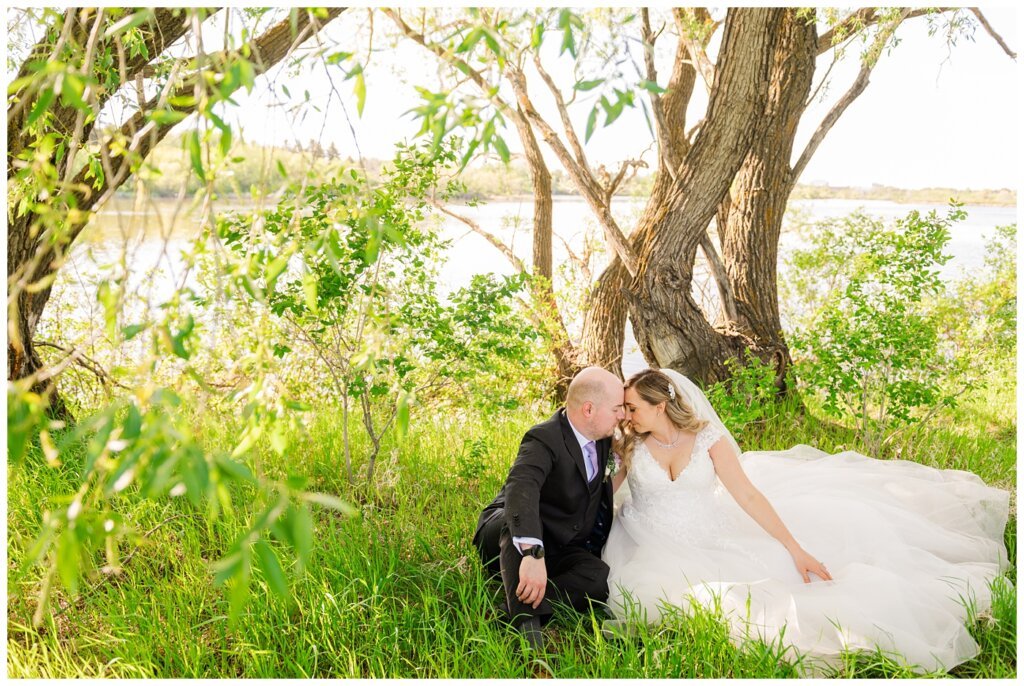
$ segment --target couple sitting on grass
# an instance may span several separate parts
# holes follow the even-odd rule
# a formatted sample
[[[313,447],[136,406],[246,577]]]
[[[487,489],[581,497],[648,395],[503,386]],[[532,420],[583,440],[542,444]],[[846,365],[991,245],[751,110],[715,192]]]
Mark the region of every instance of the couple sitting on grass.
[[[508,617],[523,636],[528,651],[544,651],[543,625],[553,613],[552,599],[584,613],[592,608],[608,613],[606,628],[613,633],[636,622],[657,623],[662,615],[703,606],[724,613],[733,641],[780,642],[807,673],[838,665],[843,650],[878,650],[920,671],[946,670],[977,655],[978,647],[966,627],[969,601],[979,613],[991,605],[990,583],[1009,565],[1002,535],[1008,519],[1009,495],[968,472],[936,469],[901,460],[879,461],[851,451],[829,455],[803,444],[786,451],[742,452],[697,385],[673,370],[646,369],[624,383],[603,368],[581,370],[569,386],[565,407],[526,432],[503,488],[481,514],[473,541],[487,569],[501,578]]]

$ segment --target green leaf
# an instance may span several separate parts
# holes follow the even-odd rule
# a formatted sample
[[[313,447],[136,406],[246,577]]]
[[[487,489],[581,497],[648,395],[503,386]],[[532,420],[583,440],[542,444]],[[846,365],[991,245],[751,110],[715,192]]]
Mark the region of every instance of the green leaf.
[[[83,95],[85,87],[85,82],[77,74],[67,73],[64,77],[61,89],[61,96],[65,103],[76,109],[85,111],[89,109],[89,105],[83,100]]]
[[[531,38],[531,48],[535,50],[541,47],[545,28],[543,23],[539,22],[533,27]]]
[[[192,167],[195,172],[202,182],[206,181],[205,171],[203,166],[202,155],[198,131],[192,130],[186,136],[186,141],[188,148]]]
[[[55,96],[56,95],[52,87],[44,90],[39,97],[32,109],[26,122],[26,126],[31,126],[47,111]]]
[[[223,474],[233,479],[244,481],[251,483],[258,483],[250,470],[244,463],[234,460],[227,456],[219,453],[215,458],[215,463]]]
[[[596,104],[591,110],[588,116],[585,135],[585,142],[588,142],[595,131],[598,113],[598,109]]]
[[[244,59],[240,59],[238,63],[239,80],[246,89],[246,91],[251,93],[255,82],[255,71],[252,63]]]
[[[230,580],[229,601],[229,624],[233,627],[237,622],[248,599],[251,580],[250,562],[248,554],[243,553],[240,566]]]
[[[576,47],[573,29],[573,25],[578,22],[578,17],[574,23],[574,16],[571,10],[567,9],[562,9],[559,14],[558,25],[562,30],[563,34],[563,38],[560,49],[560,55],[567,51],[570,53],[573,58],[577,57]]]
[[[399,442],[405,439],[408,433],[410,418],[410,409],[411,393],[402,392],[398,400],[398,405],[396,415],[396,431]]]
[[[302,287],[304,299],[306,306],[310,311],[315,313],[319,311],[318,296],[318,289],[317,280],[315,274],[307,273],[302,276]]]
[[[212,564],[212,568],[215,572],[213,583],[214,587],[220,587],[229,580],[241,571],[243,561],[241,552],[236,548],[231,553]]]
[[[123,33],[148,21],[154,16],[154,10],[151,8],[142,8],[127,15],[106,29],[104,33],[104,38],[109,39],[118,34]]]
[[[348,52],[340,51],[329,55],[326,59],[326,64],[331,65],[337,64],[352,57],[354,53]]]
[[[288,441],[284,426],[280,423],[276,423],[271,431],[269,436],[272,448],[279,456],[283,456],[288,446]]]
[[[186,360],[190,359],[190,352],[185,346],[185,342],[189,337],[193,331],[195,326],[195,321],[192,315],[187,314],[184,325],[178,332],[171,337],[172,351],[176,356]]]
[[[79,543],[75,532],[71,527],[63,529],[58,539],[57,550],[57,568],[62,583],[72,596],[76,596],[78,591],[78,584],[80,572],[80,558]]]
[[[289,598],[289,593],[288,587],[283,570],[277,556],[268,543],[262,539],[258,539],[254,544],[257,560],[272,592],[280,598]]]
[[[269,263],[265,271],[266,284],[268,291],[272,289],[278,278],[287,266],[291,255],[287,253],[279,256]]]
[[[188,116],[188,113],[176,110],[161,109],[152,111],[147,115],[150,120],[160,125],[174,124],[183,120]]]
[[[665,93],[667,90],[661,87],[655,82],[647,80],[641,80],[638,85],[652,93],[658,94]]]
[[[604,82],[604,79],[597,79],[593,80],[581,81],[575,84],[574,89],[580,91],[588,91],[593,89],[600,85]]]
[[[480,26],[470,31],[456,49],[455,52],[458,54],[469,52],[484,35],[484,31]]]
[[[360,513],[355,507],[333,495],[317,492],[306,492],[301,496],[304,501],[315,503],[343,513],[348,516],[356,516]]]
[[[306,504],[294,506],[289,522],[291,526],[293,538],[300,565],[305,566],[312,552],[313,542],[313,520]]]
[[[508,163],[510,159],[510,152],[505,142],[501,136],[495,135],[492,140],[492,144],[504,163]]]
[[[501,47],[496,34],[489,29],[484,29],[484,38],[486,43],[491,51],[498,59],[499,68],[504,66],[504,53]]]
[[[356,76],[353,90],[357,100],[357,111],[360,117],[362,115],[365,104],[366,96],[366,87],[365,78],[361,69],[360,71]]]
[[[230,150],[232,142],[232,132],[230,127],[226,127],[221,130],[221,136],[219,142],[219,147],[222,155],[226,157]]]

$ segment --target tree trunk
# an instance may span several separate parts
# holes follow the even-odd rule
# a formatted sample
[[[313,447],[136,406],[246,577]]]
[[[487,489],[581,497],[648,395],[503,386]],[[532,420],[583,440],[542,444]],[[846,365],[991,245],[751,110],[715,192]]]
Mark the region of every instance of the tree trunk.
[[[629,279],[629,275],[622,261],[616,257],[604,270],[593,287],[587,301],[581,345],[581,366],[597,366],[605,368],[622,378],[622,363],[625,327],[628,314],[628,308],[624,293]]]
[[[539,145],[524,113],[520,109],[519,116],[514,119],[520,139],[523,145],[532,183],[534,200],[532,272],[534,277],[538,277],[534,289],[534,301],[549,329],[548,334],[552,341],[551,352],[555,363],[556,377],[554,389],[557,403],[564,402],[569,384],[579,369],[576,359],[576,351],[569,338],[553,292],[553,235],[551,175],[542,155]]]
[[[728,10],[715,79],[704,124],[677,175],[668,203],[657,208],[649,203],[635,237],[639,255],[638,272],[629,287],[630,313],[639,346],[649,365],[674,369],[707,384],[729,377],[724,362],[739,355],[753,343],[746,337],[714,330],[691,295],[693,268],[697,248],[708,225],[752,145],[767,103],[769,75],[775,51],[776,35],[785,9],[756,8]]]
[[[817,51],[817,37],[814,23],[798,17],[795,7],[785,10],[771,71],[767,111],[762,134],[756,138],[732,186],[731,201],[727,197],[719,211],[722,254],[735,299],[738,330],[752,339],[767,362],[769,356],[775,360],[780,387],[791,361],[789,350],[782,333],[778,304],[777,266],[779,236],[786,206],[795,181],[791,176],[790,162],[796,130],[811,88]]]

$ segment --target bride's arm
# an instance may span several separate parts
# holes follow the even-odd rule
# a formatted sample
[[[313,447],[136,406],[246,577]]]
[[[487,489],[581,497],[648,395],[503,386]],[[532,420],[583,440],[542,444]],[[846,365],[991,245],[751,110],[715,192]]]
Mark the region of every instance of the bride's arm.
[[[721,438],[709,450],[717,476],[740,507],[760,526],[783,545],[791,555],[805,582],[809,583],[808,572],[812,573],[825,580],[833,579],[824,566],[805,551],[791,534],[767,499],[749,480],[742,468],[737,456],[727,440]]]

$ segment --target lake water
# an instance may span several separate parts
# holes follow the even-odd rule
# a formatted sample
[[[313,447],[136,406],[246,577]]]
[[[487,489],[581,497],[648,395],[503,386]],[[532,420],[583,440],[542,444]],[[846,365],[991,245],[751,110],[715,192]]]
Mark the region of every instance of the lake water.
[[[184,274],[180,254],[199,230],[199,209],[182,207],[172,201],[158,201],[141,208],[119,198],[98,215],[73,250],[69,267],[63,270],[58,285],[62,299],[71,300],[80,313],[89,313],[95,300],[95,281],[103,272],[102,266],[117,261],[123,253],[130,270],[129,289],[138,288],[148,301],[155,304],[168,296],[176,284],[195,282],[191,275]],[[450,291],[468,283],[473,275],[483,273],[513,274],[513,267],[499,251],[459,221],[440,214],[438,221],[444,236],[453,240],[448,259],[441,273],[442,288]],[[941,272],[948,281],[984,266],[984,243],[994,235],[996,226],[1016,223],[1016,207],[966,206],[967,219],[955,225],[946,251],[952,256]],[[576,197],[556,199],[553,206],[553,227],[557,237],[553,249],[556,266],[568,260],[568,249],[579,255],[588,238],[597,246],[591,268],[595,278],[608,261],[600,231],[585,202]],[[451,206],[450,210],[468,217],[503,240],[528,264],[532,250],[530,231],[533,204],[529,198],[486,203],[475,207]],[[888,221],[912,211],[945,213],[945,205],[911,205],[882,201],[830,200],[803,200],[790,202],[790,210],[798,209],[811,221],[846,215],[857,209]],[[621,227],[631,227],[643,209],[643,199],[617,199],[614,212]],[[625,374],[648,366],[638,352],[631,331],[627,330],[626,353],[623,364]],[[784,225],[780,255],[798,246],[801,239]],[[220,202],[215,208],[220,211],[239,206]],[[716,298],[715,288],[704,288],[709,300]],[[698,271],[697,279],[707,278]]]

